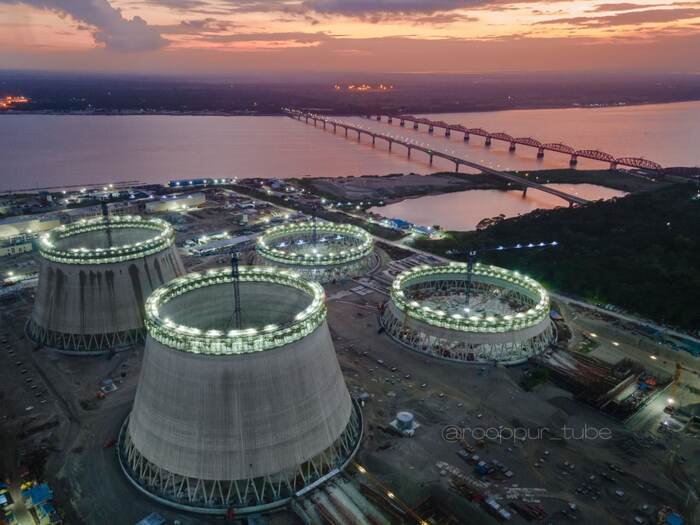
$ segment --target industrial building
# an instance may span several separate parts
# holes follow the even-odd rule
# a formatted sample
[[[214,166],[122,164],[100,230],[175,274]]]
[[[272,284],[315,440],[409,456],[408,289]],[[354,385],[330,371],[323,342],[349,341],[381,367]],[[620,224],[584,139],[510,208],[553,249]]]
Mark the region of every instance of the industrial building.
[[[259,512],[287,505],[293,497],[303,495],[340,472],[355,454],[362,435],[361,412],[349,395],[337,358],[326,321],[325,297],[322,287],[290,271],[269,267],[238,267],[237,262],[230,267],[182,276],[157,289],[146,302],[147,341],[141,374],[133,408],[119,435],[119,456],[123,471],[138,489],[162,503],[182,509],[211,514]]]
[[[314,281],[323,282],[352,277],[366,273],[371,266],[374,254],[372,236],[364,230],[356,226],[335,224],[329,222],[313,220],[312,221],[286,224],[269,228],[258,239],[256,247],[257,261],[261,264],[274,265],[293,270]]]
[[[198,207],[202,205],[206,202],[206,195],[200,191],[195,193],[183,193],[179,194],[163,195],[158,199],[151,201],[145,203],[145,213],[158,213],[165,212],[182,211]]]
[[[454,361],[511,364],[521,363],[544,350],[555,339],[554,326],[549,316],[550,310],[549,296],[543,287],[532,279],[517,272],[478,263],[470,270],[467,264],[453,263],[440,266],[419,266],[398,274],[391,287],[389,301],[384,305],[381,316],[382,326],[391,337],[410,349],[433,356]]]
[[[98,353],[144,340],[144,303],[151,291],[185,272],[174,244],[174,231],[167,222],[157,219],[147,220],[137,216],[124,215],[86,219],[56,228],[41,236],[39,242],[39,279],[32,315],[27,325],[27,333],[36,343],[66,352]]]
[[[55,215],[33,216],[26,216],[22,215],[5,218],[0,220],[0,240],[7,239],[26,234],[35,234],[47,231],[55,227],[60,225],[59,217]]]

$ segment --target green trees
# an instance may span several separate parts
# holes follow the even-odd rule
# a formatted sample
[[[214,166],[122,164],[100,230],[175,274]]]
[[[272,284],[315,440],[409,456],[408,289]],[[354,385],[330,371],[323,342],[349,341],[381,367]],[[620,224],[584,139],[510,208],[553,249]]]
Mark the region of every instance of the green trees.
[[[484,261],[525,272],[554,289],[575,295],[592,302],[611,303],[656,320],[688,328],[700,328],[700,201],[695,184],[677,184],[655,190],[570,209],[564,208],[547,211],[536,211],[527,215],[494,223],[488,228],[472,232],[456,232],[446,239],[438,241],[418,240],[419,247],[443,254],[452,247],[483,247],[539,241],[559,241],[559,248],[538,251],[521,251],[492,252],[484,254]]]

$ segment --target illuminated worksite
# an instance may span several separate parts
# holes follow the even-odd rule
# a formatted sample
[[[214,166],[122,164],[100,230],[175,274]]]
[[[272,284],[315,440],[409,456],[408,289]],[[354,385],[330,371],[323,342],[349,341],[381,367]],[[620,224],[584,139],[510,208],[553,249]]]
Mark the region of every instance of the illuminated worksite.
[[[293,270],[306,278],[319,282],[325,282],[352,277],[366,273],[373,261],[373,240],[370,234],[357,226],[336,224],[322,221],[317,221],[314,217],[313,221],[287,224],[270,228],[259,237],[256,247],[258,259],[261,264],[273,265]]]
[[[41,236],[39,240],[39,279],[32,316],[27,324],[27,334],[38,344],[63,351],[85,354],[102,352],[144,341],[144,303],[151,291],[185,272],[174,244],[174,231],[167,222],[159,219],[146,219],[136,216],[108,216],[105,210],[103,216],[60,226]]]
[[[444,359],[467,362],[514,364],[523,362],[544,350],[555,337],[553,325],[549,316],[550,306],[548,294],[542,286],[532,279],[516,272],[493,266],[476,263],[470,270],[467,264],[452,263],[444,266],[419,266],[399,274],[390,287],[390,300],[382,308],[381,321],[387,333],[404,346],[419,352]]]
[[[142,369],[133,409],[120,433],[119,448],[122,469],[137,488],[162,503],[184,509],[211,514],[258,512],[281,507],[341,472],[356,452],[363,432],[360,409],[352,400],[341,372],[326,321],[325,297],[322,287],[290,271],[269,267],[239,267],[236,255],[230,267],[185,275],[156,290],[146,302],[146,325],[148,334]]]

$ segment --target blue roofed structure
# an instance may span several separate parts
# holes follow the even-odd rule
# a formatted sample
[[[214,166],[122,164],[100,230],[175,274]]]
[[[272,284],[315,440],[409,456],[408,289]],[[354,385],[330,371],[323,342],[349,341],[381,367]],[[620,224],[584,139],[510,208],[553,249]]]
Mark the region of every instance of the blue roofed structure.
[[[684,521],[680,515],[673,513],[671,513],[666,516],[665,521],[666,525],[683,525]]]
[[[53,494],[48,484],[45,483],[36,485],[24,490],[21,494],[25,504],[29,507],[37,506],[53,499]]]
[[[389,222],[394,228],[401,229],[406,229],[404,230],[410,229],[413,225],[413,224],[409,222],[402,219],[397,218],[393,218],[389,220]]]
[[[165,522],[165,518],[157,513],[152,513],[147,516],[134,525],[163,525]]]

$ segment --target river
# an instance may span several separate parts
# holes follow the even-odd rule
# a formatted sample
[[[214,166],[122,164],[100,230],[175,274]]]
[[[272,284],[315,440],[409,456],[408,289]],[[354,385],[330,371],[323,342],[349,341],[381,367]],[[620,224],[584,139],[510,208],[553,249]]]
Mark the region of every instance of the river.
[[[331,133],[282,117],[151,116],[0,115],[0,190],[124,180],[137,180],[161,183],[173,178],[204,177],[275,177],[332,176],[417,172],[423,174],[432,170],[419,153],[410,162],[398,146],[391,155],[383,144],[373,149],[369,143],[359,146]],[[433,115],[443,120],[523,136],[533,136],[548,142],[566,142],[578,148],[598,148],[617,156],[645,156],[664,165],[700,165],[700,101],[671,104],[606,108],[529,110]],[[390,133],[400,134],[496,167],[525,170],[568,166],[568,159],[549,151],[541,162],[537,160],[533,148],[521,147],[514,153],[509,153],[506,145],[497,141],[487,150],[483,145],[483,139],[475,136],[467,146],[456,132],[450,141],[438,133],[431,137],[425,132],[358,118],[346,119]],[[579,167],[607,167],[601,163],[581,159]],[[453,169],[452,165],[436,162],[434,169]]]
[[[374,207],[368,210],[388,218],[399,218],[423,226],[439,225],[443,230],[473,231],[481,220],[502,214],[507,218],[531,212],[536,209],[549,209],[567,205],[564,201],[550,194],[529,190],[524,198],[521,191],[477,190],[471,190],[409,199],[379,207]],[[625,195],[624,192],[589,184],[547,184],[547,186],[591,200],[608,199]]]

